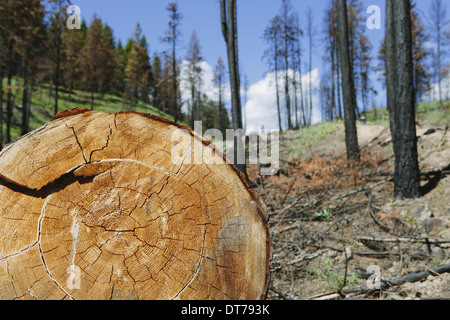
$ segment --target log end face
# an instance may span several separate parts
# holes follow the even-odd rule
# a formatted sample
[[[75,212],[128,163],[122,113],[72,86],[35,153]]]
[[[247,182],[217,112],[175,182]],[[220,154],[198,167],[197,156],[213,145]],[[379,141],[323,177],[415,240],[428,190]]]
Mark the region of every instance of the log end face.
[[[271,241],[267,226],[267,209],[256,193],[250,189],[245,178],[222,154],[214,153],[220,165],[185,163],[192,150],[175,165],[170,159],[171,131],[185,127],[162,118],[134,112],[109,114],[84,108],[76,108],[58,113],[53,122],[25,137],[2,154],[3,159],[10,158],[9,165],[0,169],[13,178],[11,184],[24,181],[26,186],[12,190],[6,184],[0,185],[0,219],[5,218],[9,224],[1,227],[0,252],[10,249],[2,258],[8,265],[7,273],[0,270],[0,285],[21,278],[21,282],[15,281],[16,297],[29,295],[28,290],[37,298],[112,299],[263,299],[267,291],[271,250]],[[186,127],[187,140],[200,148],[211,148],[205,139]],[[27,265],[38,266],[39,274],[27,273],[24,269]],[[35,186],[46,186],[38,193],[28,188]],[[22,230],[21,238],[11,236],[14,230]],[[17,206],[11,206],[12,192]]]

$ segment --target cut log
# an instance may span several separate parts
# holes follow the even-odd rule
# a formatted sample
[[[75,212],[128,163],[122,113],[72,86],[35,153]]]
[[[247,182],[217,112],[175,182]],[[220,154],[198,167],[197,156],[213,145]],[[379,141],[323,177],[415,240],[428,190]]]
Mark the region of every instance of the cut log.
[[[188,128],[158,117],[134,112],[112,114],[78,108],[60,113],[49,123],[6,146],[0,154],[0,299],[160,299],[264,299],[269,279],[269,262],[271,254],[271,241],[267,227],[267,212],[264,205],[235,168],[201,136]],[[195,151],[201,150],[212,161],[197,163]]]

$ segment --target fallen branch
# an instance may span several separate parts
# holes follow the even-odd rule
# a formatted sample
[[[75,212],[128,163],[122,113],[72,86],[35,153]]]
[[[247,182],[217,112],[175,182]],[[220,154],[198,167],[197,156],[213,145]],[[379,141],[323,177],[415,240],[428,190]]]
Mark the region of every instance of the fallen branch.
[[[369,203],[368,207],[368,211],[370,215],[377,225],[379,225],[384,231],[388,232],[392,232],[393,230],[391,227],[386,225],[380,221],[374,212],[372,208],[371,203]]]
[[[450,169],[449,171],[446,167],[445,169],[441,170],[428,171],[419,173],[420,177],[424,177],[428,178],[431,176],[441,175],[442,177],[450,174]],[[381,172],[377,171],[378,172],[370,172],[365,174],[365,176],[383,176],[394,177],[395,173],[393,172],[384,172],[386,171]]]
[[[445,128],[443,135],[440,141],[437,146],[437,149],[441,147],[445,142],[446,141],[445,137],[448,131],[449,127],[448,124]]]
[[[284,300],[289,300],[285,295],[272,287],[271,287],[267,290],[273,291],[275,293]]]
[[[384,238],[376,237],[364,236],[359,238],[359,241],[366,241],[387,242],[393,242],[398,243],[398,242],[419,243],[440,244],[450,243],[450,240],[438,240],[426,238],[415,239],[413,238]]]
[[[391,280],[381,280],[377,289],[369,289],[367,286],[345,290],[341,293],[347,294],[352,293],[356,293],[361,294],[369,292],[376,290],[382,290],[387,288],[401,285],[408,282],[413,283],[422,280],[426,278],[430,275],[435,275],[433,276],[439,275],[445,273],[450,273],[450,264],[446,264],[448,265],[443,265],[438,267],[434,269],[430,269],[423,271],[413,272],[405,276],[401,277]]]
[[[387,251],[383,252],[379,252],[359,251],[352,251],[352,254],[356,255],[365,256],[379,257],[392,256],[398,256],[401,254],[399,253],[391,252]],[[343,253],[344,252],[344,248],[339,248],[327,245],[319,244],[321,245],[315,245],[316,247],[321,248],[326,248]]]
[[[370,186],[367,186],[361,187],[347,194],[336,196],[332,197],[331,200],[337,200],[342,199],[342,198],[351,196],[360,192],[365,192],[387,182],[394,180],[391,178],[388,179],[384,179]]]
[[[311,260],[323,254],[324,253],[329,251],[330,250],[326,249],[315,253],[308,256],[304,256],[291,261],[284,264],[280,266],[274,268],[270,270],[272,272],[280,270],[283,268],[297,263],[308,260]]]
[[[319,294],[308,298],[305,300],[320,300],[318,301],[327,300],[334,300],[342,298],[340,294],[335,292],[330,292],[332,293],[327,293]]]

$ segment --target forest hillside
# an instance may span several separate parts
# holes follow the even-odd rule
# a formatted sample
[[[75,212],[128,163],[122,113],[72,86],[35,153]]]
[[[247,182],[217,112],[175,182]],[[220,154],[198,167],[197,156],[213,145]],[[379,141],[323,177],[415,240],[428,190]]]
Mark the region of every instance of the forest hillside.
[[[48,122],[53,118],[53,105],[54,99],[52,93],[48,91],[53,89],[47,84],[43,84],[34,89],[34,93],[31,97],[31,108],[29,125],[31,130],[34,130]],[[58,94],[61,110],[70,109],[76,107],[91,108],[91,93],[83,90],[69,90],[61,89]],[[22,87],[23,81],[21,78],[14,78],[12,85],[12,89],[14,104],[11,131],[11,138],[14,140],[21,136],[21,129],[22,105],[23,91]],[[102,111],[110,112],[129,111],[128,105],[122,99],[121,95],[112,91],[103,95],[102,98],[98,93],[98,99],[94,99],[95,103],[94,109]],[[161,116],[173,121],[173,117],[154,107],[150,104],[139,100],[133,110]]]
[[[147,298],[228,298],[257,297],[271,300],[410,299],[449,299],[450,295],[450,27],[448,0],[386,0],[373,4],[371,0],[289,0],[267,1],[248,0],[146,1],[132,0],[105,5],[102,1],[74,0],[0,0],[0,263],[0,298],[84,298],[92,296],[112,299],[117,292],[131,293],[131,285]],[[104,239],[90,232],[93,228],[127,247],[107,259],[89,259],[101,276],[81,272],[88,250],[75,251],[77,243],[91,243],[103,253]],[[53,194],[75,184],[88,189],[78,197],[69,191],[63,202],[84,212],[83,217],[58,209],[54,217],[47,213],[62,206],[52,202]],[[155,251],[162,268],[155,267],[144,251],[140,261],[134,252],[129,257],[124,253],[131,248],[124,235]],[[52,228],[74,247],[64,251],[52,233],[40,232],[45,224],[64,223],[72,228]],[[60,279],[58,283],[43,255],[53,256]],[[143,220],[136,229],[127,224],[135,209]],[[88,220],[84,239],[77,231],[79,218]],[[170,246],[166,234],[169,217],[175,220]],[[113,162],[144,166],[145,178],[133,165],[123,170]],[[152,169],[165,176],[154,185]],[[141,194],[143,203],[137,205],[130,191]],[[56,246],[42,249],[44,235]],[[94,286],[105,288],[107,295],[97,296]],[[195,246],[177,238],[188,234]],[[181,279],[179,264],[189,268]],[[98,195],[99,208],[91,199],[90,193]],[[132,277],[135,270],[142,271],[143,278]],[[28,182],[40,179],[37,190]],[[71,287],[75,278],[84,288]],[[35,175],[40,169],[52,178]],[[121,117],[126,126],[117,125],[116,119]],[[116,228],[103,223],[110,218]],[[150,228],[141,238],[142,226]],[[89,159],[83,153],[92,147]],[[53,170],[62,163],[65,170]],[[193,258],[184,262],[184,253]],[[192,222],[194,233],[186,228]],[[91,214],[100,218],[91,222]],[[27,204],[36,200],[36,207]]]
[[[280,135],[280,170],[278,175],[268,177],[258,176],[256,167],[249,168],[250,178],[258,182],[257,190],[269,208],[269,225],[274,244],[272,267],[272,280],[268,295],[270,299],[336,299],[343,298],[400,299],[435,298],[450,296],[450,275],[446,273],[440,275],[432,270],[449,264],[450,230],[450,137],[449,133],[450,113],[448,109],[439,109],[434,102],[419,104],[416,125],[418,140],[419,160],[421,175],[421,198],[397,200],[393,198],[393,179],[394,163],[392,143],[386,111],[381,109],[367,114],[367,123],[358,123],[357,127],[361,154],[361,162],[349,167],[346,160],[344,126],[342,122],[329,122],[297,131],[287,131]],[[374,270],[379,271],[383,290],[368,290],[368,280],[375,279]],[[418,278],[410,277],[419,271],[427,273]],[[396,279],[408,280],[394,285]]]
[[[374,109],[367,112],[365,121],[356,123],[362,162],[348,165],[346,155],[344,122],[339,120],[322,123],[297,130],[283,131],[280,135],[280,169],[275,176],[260,176],[259,165],[248,165],[248,173],[255,189],[267,205],[269,214],[269,229],[274,244],[268,299],[336,299],[340,293],[348,297],[385,299],[449,297],[450,279],[449,272],[439,276],[431,271],[425,281],[394,285],[381,291],[367,291],[367,281],[373,275],[370,268],[379,268],[381,279],[391,280],[407,276],[417,271],[427,271],[450,263],[450,167],[450,109],[440,108],[437,102],[419,103],[416,120],[422,197],[418,199],[393,200],[394,157],[387,110]],[[31,103],[30,129],[36,129],[52,119],[52,98],[47,85],[35,89]],[[60,90],[59,95],[60,105],[65,109],[77,107],[90,108],[91,93],[80,90]],[[94,109],[110,112],[127,111],[127,106],[118,94],[108,93],[96,102]],[[16,108],[12,120],[12,139],[20,137],[21,78],[17,78]],[[146,103],[140,101],[134,110],[173,119],[168,115]]]

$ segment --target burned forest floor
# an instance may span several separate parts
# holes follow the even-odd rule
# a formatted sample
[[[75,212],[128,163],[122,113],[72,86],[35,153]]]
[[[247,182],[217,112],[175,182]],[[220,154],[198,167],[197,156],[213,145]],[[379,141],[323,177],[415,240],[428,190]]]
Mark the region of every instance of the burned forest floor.
[[[255,189],[267,206],[269,214],[269,229],[273,244],[271,267],[271,278],[266,299],[304,300],[309,299],[435,299],[450,298],[450,137],[449,122],[418,117],[417,124],[418,146],[421,176],[422,197],[414,200],[393,200],[393,183],[394,159],[388,123],[358,123],[358,135],[362,162],[349,164],[346,158],[343,122],[332,122],[296,131],[283,132],[280,136],[280,170],[275,176],[260,176],[258,166],[248,167],[249,178],[258,184]]]

